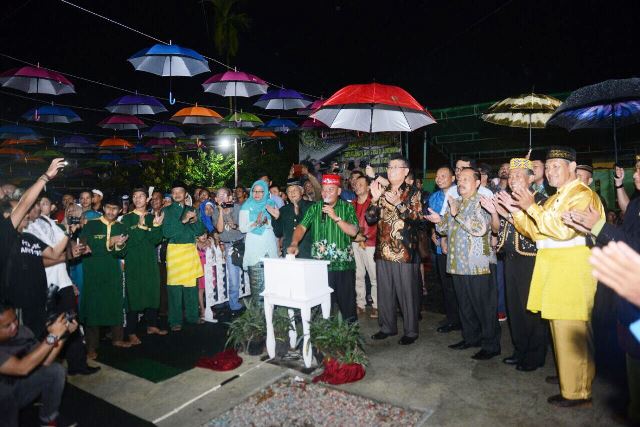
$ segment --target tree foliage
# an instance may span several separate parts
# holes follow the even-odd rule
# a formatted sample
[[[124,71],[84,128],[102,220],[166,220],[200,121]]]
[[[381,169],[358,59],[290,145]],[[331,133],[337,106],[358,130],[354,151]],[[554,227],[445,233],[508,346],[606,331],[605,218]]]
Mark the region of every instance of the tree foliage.
[[[214,13],[214,43],[218,54],[223,56],[226,60],[228,64],[232,58],[236,56],[239,46],[239,32],[247,30],[250,25],[250,18],[246,13],[236,12],[234,9],[239,2],[238,0],[208,0],[213,7]]]

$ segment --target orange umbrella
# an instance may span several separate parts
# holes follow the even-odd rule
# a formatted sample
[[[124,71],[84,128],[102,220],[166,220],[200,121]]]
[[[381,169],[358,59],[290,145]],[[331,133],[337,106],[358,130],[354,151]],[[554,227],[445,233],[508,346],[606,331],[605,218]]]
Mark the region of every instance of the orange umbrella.
[[[35,156],[27,156],[23,159],[25,162],[26,163],[44,163],[45,161],[43,158]]]
[[[113,138],[108,138],[101,141],[98,145],[99,148],[118,148],[125,149],[132,148],[134,145],[124,139],[120,138],[112,137]]]
[[[206,108],[196,106],[192,107],[187,107],[180,110],[173,115],[170,120],[184,124],[203,125],[218,124],[223,118],[222,116],[213,110]]]
[[[277,137],[275,133],[271,131],[259,130],[254,130],[249,133],[249,137],[255,139],[272,139]]]
[[[15,156],[26,157],[27,153],[25,151],[18,149],[6,147],[2,148],[0,148],[0,156]]]
[[[35,139],[23,139],[25,140],[17,139],[5,139],[0,145],[2,147],[12,146],[17,145],[35,145],[44,143],[44,141]]]

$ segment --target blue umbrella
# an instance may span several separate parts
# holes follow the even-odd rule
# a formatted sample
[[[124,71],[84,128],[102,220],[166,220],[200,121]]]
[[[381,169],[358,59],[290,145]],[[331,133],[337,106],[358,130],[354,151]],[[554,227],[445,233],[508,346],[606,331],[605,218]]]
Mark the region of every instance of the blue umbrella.
[[[143,134],[148,137],[163,138],[174,138],[184,136],[185,134],[181,129],[175,126],[167,125],[156,125]]]
[[[136,144],[132,150],[130,151],[135,154],[139,154],[150,153],[152,150],[149,148],[141,144]]]
[[[28,127],[21,126],[15,125],[10,125],[6,126],[0,126],[0,139],[37,139],[41,137],[32,129]]]
[[[273,131],[286,133],[293,129],[297,129],[299,127],[295,123],[290,120],[286,119],[282,119],[278,118],[279,119],[272,119],[263,127],[273,130]]]
[[[135,94],[137,95],[125,95],[110,102],[105,108],[112,113],[116,114],[139,115],[156,114],[168,111],[155,97]]]
[[[128,59],[136,70],[148,72],[156,75],[169,77],[169,101],[171,105],[175,105],[175,98],[173,98],[171,90],[171,76],[186,76],[190,77],[202,73],[210,71],[207,60],[202,56],[193,50],[176,45],[156,44],[156,45],[140,50]]]
[[[616,164],[618,163],[618,148],[616,132],[617,127],[624,127],[640,123],[640,78],[630,78],[618,80],[609,80],[581,88],[571,93],[565,101],[555,112],[548,121],[547,125],[563,127],[570,131],[585,128],[613,128],[614,156]]]
[[[70,108],[52,105],[44,105],[39,107],[31,109],[21,116],[23,119],[31,121],[37,121],[45,123],[69,123],[81,121],[82,119],[72,110]]]
[[[120,155],[116,154],[104,154],[100,156],[99,155],[99,160],[108,161],[121,161],[122,159],[122,157]]]
[[[261,96],[258,101],[254,103],[254,105],[265,109],[277,109],[284,110],[305,108],[313,102],[294,90],[286,89],[278,89],[276,90],[272,90]]]

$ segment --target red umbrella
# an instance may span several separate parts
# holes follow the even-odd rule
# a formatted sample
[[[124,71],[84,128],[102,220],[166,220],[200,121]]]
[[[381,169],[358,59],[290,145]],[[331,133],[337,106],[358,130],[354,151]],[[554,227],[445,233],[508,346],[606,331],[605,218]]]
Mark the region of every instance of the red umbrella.
[[[301,123],[299,127],[303,129],[312,129],[327,128],[327,127],[324,123],[319,120],[311,118],[305,120]]]
[[[418,128],[435,123],[435,118],[406,91],[396,86],[372,83],[346,86],[327,99],[317,111],[310,116],[326,124],[331,128],[346,129],[367,132],[412,131]]]
[[[118,130],[130,130],[134,129],[138,130],[147,126],[144,122],[135,116],[131,115],[113,115],[104,119],[98,123],[99,127]]]
[[[151,148],[163,148],[172,147],[176,144],[175,143],[174,141],[168,138],[150,138],[145,145],[145,146]]]
[[[35,93],[55,95],[75,93],[74,86],[66,77],[61,74],[40,67],[24,66],[25,67],[16,68],[6,71],[0,74],[0,83],[3,87],[7,87],[19,90],[28,93]]]

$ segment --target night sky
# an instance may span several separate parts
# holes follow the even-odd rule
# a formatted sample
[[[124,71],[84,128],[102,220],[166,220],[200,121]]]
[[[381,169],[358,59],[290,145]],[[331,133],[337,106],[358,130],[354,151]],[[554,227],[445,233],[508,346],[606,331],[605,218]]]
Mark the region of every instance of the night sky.
[[[578,2],[544,1],[421,1],[398,0],[382,2],[355,0],[354,1],[243,1],[238,8],[251,16],[251,30],[241,34],[239,54],[231,65],[275,83],[310,94],[327,97],[347,84],[376,81],[403,87],[429,109],[495,100],[533,90],[542,93],[564,92],[609,78],[624,78],[637,75],[639,70],[637,25],[640,1],[588,1]],[[0,24],[0,52],[65,72],[162,97],[167,97],[168,80],[147,73],[135,72],[126,59],[140,49],[155,44],[151,40],[90,15],[56,0],[4,1]],[[211,7],[194,0],[78,1],[74,2],[154,36],[188,47],[208,56],[219,58],[212,41],[214,21]],[[56,102],[98,108],[124,93],[71,78],[76,85],[77,95],[66,95],[55,98]],[[227,102],[216,95],[203,93],[200,85],[210,74],[174,79],[174,93],[179,100],[216,106],[224,115]],[[36,103],[2,95],[0,99],[0,118],[14,119]],[[87,125],[94,126],[106,113],[78,110]],[[0,56],[0,69],[4,70],[21,64]],[[259,113],[266,112],[241,101],[239,107]],[[222,71],[222,66],[210,64],[213,73]],[[106,132],[92,126],[96,133]]]

